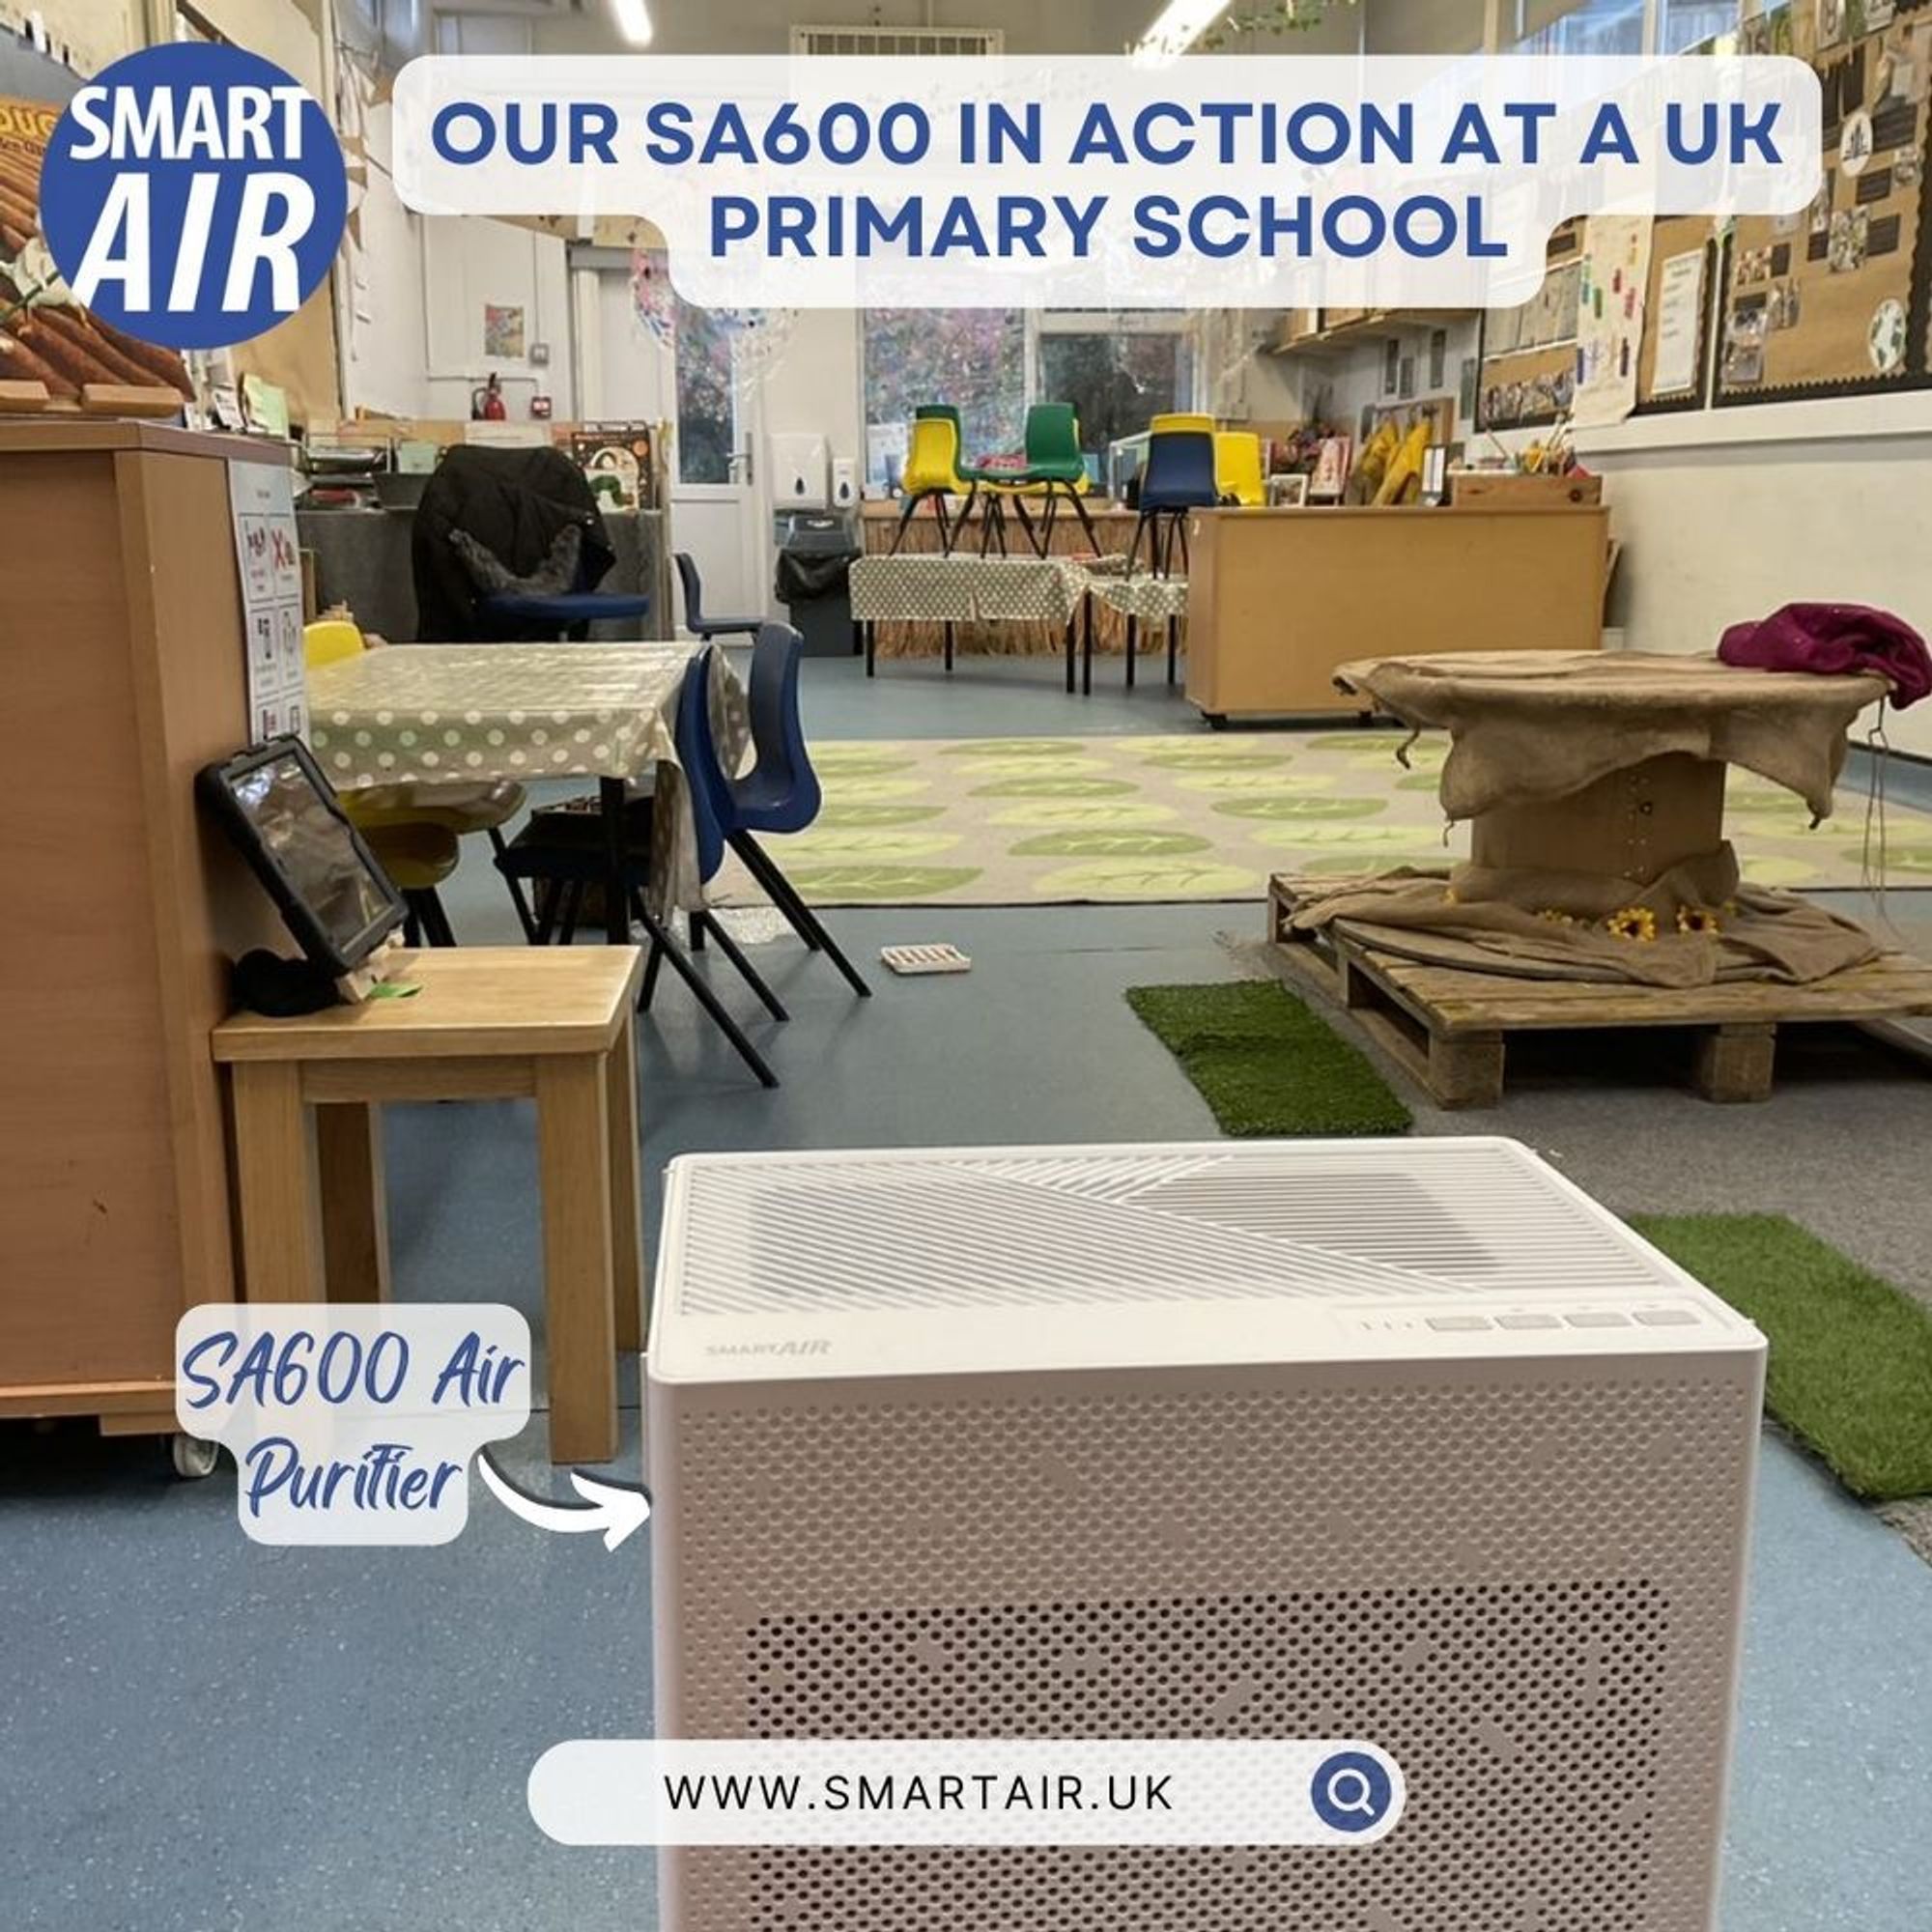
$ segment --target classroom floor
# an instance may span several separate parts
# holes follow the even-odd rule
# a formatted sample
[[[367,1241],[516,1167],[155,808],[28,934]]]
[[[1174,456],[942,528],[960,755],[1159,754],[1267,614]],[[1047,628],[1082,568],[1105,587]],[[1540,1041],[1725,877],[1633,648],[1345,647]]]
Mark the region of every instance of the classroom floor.
[[[637,1932],[657,1922],[648,1854],[563,1850],[538,1836],[523,1805],[528,1766],[560,1738],[646,1732],[650,1718],[648,1535],[607,1556],[596,1539],[544,1537],[472,1492],[471,1522],[457,1544],[432,1550],[264,1550],[240,1535],[231,1480],[175,1484],[152,1443],[101,1441],[79,1426],[0,1430],[0,1623],[9,1655],[0,1703],[0,1922],[11,1932]],[[639,1037],[648,1228],[664,1160],[692,1149],[1212,1137],[1206,1107],[1117,995],[1131,984],[1227,978],[1244,966],[1218,935],[1255,936],[1260,909],[1221,906],[841,911],[836,930],[878,988],[862,1006],[825,966],[780,943],[759,956],[795,1016],[786,1028],[755,1027],[786,1084],[762,1092],[671,984]],[[1768,1435],[1761,1467],[1741,1731],[1726,1857],[1721,1932],[1919,1932],[1925,1922],[1924,1827],[1932,1808],[1932,1568],[1802,1456]],[[1713,1110],[1629,1061],[1586,1087],[1557,1069],[1523,1081],[1495,1113],[1443,1116],[1417,1104],[1418,1130],[1513,1133],[1618,1209],[1765,1208],[1785,1212],[1932,1299],[1932,1230],[1922,1151],[1932,1144],[1932,1079],[1874,1048],[1820,1041],[1793,1056],[1767,1106]],[[538,1301],[533,1123],[524,1104],[395,1109],[389,1134],[393,1255],[400,1294]],[[870,685],[844,660],[808,667],[808,724],[819,738],[1188,730],[1193,714],[1161,689],[1067,699],[1039,665],[966,660],[947,690],[936,666],[895,660]],[[469,860],[449,899],[458,934],[477,943],[515,939],[509,909],[488,866]],[[975,956],[966,979],[895,981],[874,964],[880,944],[949,939]],[[1908,941],[1932,953],[1932,893],[1890,895],[1887,911]],[[540,1423],[518,1443],[518,1473],[548,1485]],[[636,1457],[635,1382],[627,1385],[627,1454]]]

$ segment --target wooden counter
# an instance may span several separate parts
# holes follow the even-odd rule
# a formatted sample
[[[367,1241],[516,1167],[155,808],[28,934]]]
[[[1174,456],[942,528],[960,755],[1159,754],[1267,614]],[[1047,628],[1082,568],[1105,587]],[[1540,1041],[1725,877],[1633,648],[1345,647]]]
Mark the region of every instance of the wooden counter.
[[[245,745],[248,735],[242,618],[229,498],[227,460],[275,461],[274,445],[118,421],[0,424],[0,764],[6,771],[13,933],[0,954],[0,1060],[7,1066],[0,1157],[0,1414],[98,1414],[104,1428],[172,1430],[174,1323],[191,1301],[234,1299],[227,1142],[209,1030],[228,1010],[227,959],[258,943],[290,950],[265,895],[198,818],[191,789],[196,769]]]
[[[1590,650],[1600,648],[1608,537],[1605,508],[1492,508],[1486,506],[1224,509],[1199,513],[1191,520],[1186,697],[1210,719],[1360,712],[1362,700],[1338,693],[1331,681],[1336,666],[1362,655],[1480,649]]]

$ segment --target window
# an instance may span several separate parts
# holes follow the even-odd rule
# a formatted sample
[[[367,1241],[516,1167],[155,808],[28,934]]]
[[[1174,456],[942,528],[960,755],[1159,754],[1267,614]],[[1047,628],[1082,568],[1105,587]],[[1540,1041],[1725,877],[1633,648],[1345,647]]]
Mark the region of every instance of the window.
[[[1050,314],[1042,318],[1037,338],[1037,397],[1073,404],[1084,450],[1102,457],[1111,441],[1145,432],[1153,414],[1191,409],[1194,396],[1194,336],[1182,318],[1109,318],[1097,327],[1075,316]]]
[[[1645,0],[1517,0],[1517,42],[1506,51],[1525,55],[1605,56],[1640,55],[1643,51]]]
[[[677,432],[675,442],[679,482],[686,485],[724,484],[735,480],[732,460],[738,446],[737,393],[730,333],[711,311],[680,301],[676,300],[675,367],[677,400]]]
[[[868,434],[868,479],[881,487],[895,480],[887,472],[888,451],[921,405],[944,403],[960,410],[964,459],[968,461],[1020,446],[1027,400],[1026,364],[1027,318],[1019,310],[971,309],[951,311],[867,310],[864,318],[863,396]]]
[[[1027,407],[1034,400],[1066,401],[1075,407],[1085,451],[1099,458],[1113,440],[1144,432],[1152,414],[1194,407],[1197,383],[1196,332],[1190,318],[1167,313],[989,310],[939,311],[868,310],[864,319],[864,405],[868,433],[868,481],[894,487],[907,424],[920,405],[947,402],[961,412],[964,457],[968,462],[1022,448]]]
[[[1682,53],[1737,30],[1740,12],[1738,0],[1660,0],[1659,52],[1670,55]]]

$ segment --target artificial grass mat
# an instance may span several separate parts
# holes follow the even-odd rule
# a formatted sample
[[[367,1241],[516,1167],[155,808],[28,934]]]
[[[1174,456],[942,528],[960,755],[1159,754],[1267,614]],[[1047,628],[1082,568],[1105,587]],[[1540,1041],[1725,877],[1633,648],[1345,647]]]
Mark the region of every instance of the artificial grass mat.
[[[1357,1135],[1402,1133],[1413,1123],[1410,1113],[1364,1056],[1279,983],[1269,980],[1129,988],[1124,996],[1135,1013],[1177,1058],[1182,1069],[1209,1106],[1223,1131],[1236,1136]]]
[[[1932,1493],[1932,1311],[1783,1216],[1764,1213],[1630,1216],[1637,1231],[1760,1327],[1770,1340],[1766,1406],[1781,1423],[1819,1455],[1850,1492],[1873,1501],[1889,1501]]]

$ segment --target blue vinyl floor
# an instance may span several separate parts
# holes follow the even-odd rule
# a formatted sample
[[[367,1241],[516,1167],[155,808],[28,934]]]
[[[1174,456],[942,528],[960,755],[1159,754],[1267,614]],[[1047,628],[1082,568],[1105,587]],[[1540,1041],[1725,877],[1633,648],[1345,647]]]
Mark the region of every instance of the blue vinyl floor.
[[[0,1932],[639,1932],[657,1922],[648,1854],[564,1850],[538,1835],[523,1805],[528,1766],[563,1737],[643,1733],[650,1715],[648,1533],[608,1556],[595,1539],[544,1537],[473,1492],[470,1525],[456,1544],[433,1550],[264,1550],[240,1535],[231,1478],[176,1484],[151,1442],[102,1442],[81,1424],[0,1430]],[[760,952],[794,1017],[786,1029],[761,1027],[785,1086],[760,1092],[673,988],[639,1037],[648,1229],[664,1159],[689,1149],[1207,1137],[1212,1122],[1118,994],[1134,983],[1225,978],[1238,969],[1216,934],[1260,930],[1254,906],[839,912],[835,927],[878,987],[867,1006],[785,944]],[[1720,1932],[1926,1932],[1932,1925],[1932,1569],[1802,1455],[1768,1435],[1760,1478],[1741,1731],[1727,1843]],[[1844,1047],[1806,1065],[1762,1108],[1714,1110],[1634,1070],[1605,1084],[1529,1083],[1493,1115],[1418,1115],[1419,1129],[1516,1133],[1618,1208],[1768,1208],[1793,1213],[1921,1293],[1932,1293],[1932,1218],[1924,1198],[1932,1081],[1870,1049]],[[395,1109],[388,1123],[394,1266],[401,1295],[538,1302],[533,1121],[522,1103]],[[810,668],[813,732],[872,737],[1188,728],[1193,715],[1159,690],[1069,701],[1033,666],[967,660],[948,691],[930,666],[889,666],[870,687],[845,663]],[[954,940],[976,959],[962,980],[893,980],[874,964],[882,943]],[[478,942],[514,936],[492,877],[469,866],[450,905],[459,932]],[[548,1486],[540,1420],[516,1446],[519,1474]],[[638,1459],[634,1380],[627,1385],[626,1459]]]

